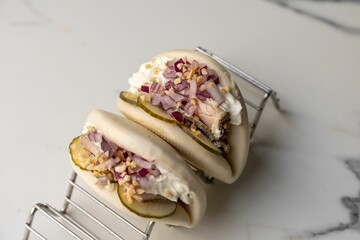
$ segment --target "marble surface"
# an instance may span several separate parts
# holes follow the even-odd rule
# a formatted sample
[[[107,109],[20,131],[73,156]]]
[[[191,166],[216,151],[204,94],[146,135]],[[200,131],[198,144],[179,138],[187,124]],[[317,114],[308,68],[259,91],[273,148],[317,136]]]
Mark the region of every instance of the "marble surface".
[[[127,79],[141,63],[162,51],[179,48],[191,48],[200,45],[218,54],[274,88],[281,99],[282,112],[277,112],[271,102],[265,111],[251,147],[248,162],[242,176],[232,186],[216,182],[208,187],[208,210],[201,224],[193,229],[172,228],[159,224],[155,225],[151,239],[242,239],[246,240],[311,239],[360,239],[359,205],[360,201],[360,1],[279,0],[243,1],[180,1],[89,1],[1,0],[0,5],[0,96],[2,136],[0,141],[2,165],[0,172],[2,215],[0,219],[0,239],[21,239],[26,217],[33,204],[41,201],[60,208],[71,171],[67,147],[70,140],[81,131],[86,115],[95,107],[116,112],[115,99],[120,89],[127,88]],[[63,239],[71,239],[68,235],[40,216],[35,223],[44,233]],[[93,210],[101,218],[104,213]]]

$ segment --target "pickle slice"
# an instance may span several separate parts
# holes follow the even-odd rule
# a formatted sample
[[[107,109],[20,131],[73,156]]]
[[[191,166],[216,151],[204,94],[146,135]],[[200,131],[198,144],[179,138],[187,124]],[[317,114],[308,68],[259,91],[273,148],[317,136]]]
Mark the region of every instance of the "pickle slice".
[[[122,91],[119,96],[122,100],[133,105],[136,105],[137,103],[138,96],[135,95],[129,92],[123,91]]]
[[[91,153],[83,147],[81,143],[80,142],[80,136],[74,138],[70,144],[69,147],[70,155],[72,160],[74,164],[83,170],[87,170],[87,166],[90,164],[90,160],[88,158]]]
[[[134,200],[130,203],[128,201],[125,187],[121,186],[118,186],[118,195],[123,205],[131,211],[140,216],[147,218],[163,218],[172,215],[175,211],[177,206],[177,202],[174,202],[167,199],[159,199],[149,200],[145,202],[141,202]]]
[[[200,132],[197,134],[193,132],[187,127],[183,125],[180,126],[183,131],[198,143],[205,148],[211,152],[216,154],[221,155],[223,152],[217,147],[204,135]]]
[[[141,108],[146,112],[152,116],[156,118],[166,122],[171,123],[177,124],[177,121],[157,106],[153,106],[150,102],[146,101],[145,97],[141,96],[137,98],[137,105]]]

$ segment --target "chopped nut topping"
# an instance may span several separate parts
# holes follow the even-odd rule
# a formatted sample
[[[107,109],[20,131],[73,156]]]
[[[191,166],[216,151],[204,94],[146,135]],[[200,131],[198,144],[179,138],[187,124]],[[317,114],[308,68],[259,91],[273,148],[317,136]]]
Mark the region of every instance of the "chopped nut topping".
[[[221,93],[224,94],[225,94],[229,92],[229,88],[227,87],[225,87],[221,89]]]
[[[121,173],[125,171],[126,169],[126,165],[123,163],[115,167],[115,171],[119,173]]]
[[[178,69],[182,69],[183,65],[182,63],[178,63],[177,66]]]
[[[197,83],[200,83],[202,81],[202,77],[200,76],[199,75],[196,79]]]
[[[194,134],[197,136],[198,136],[202,133],[198,130],[196,130]]]
[[[104,156],[102,156],[98,158],[98,160],[100,163],[104,163],[106,159]]]
[[[172,197],[172,193],[168,190],[167,190],[164,192],[164,196],[169,198]]]
[[[158,75],[159,71],[159,68],[156,67],[153,72],[153,74]]]
[[[139,182],[134,178],[133,180],[132,178],[132,183],[134,187],[139,186]]]
[[[93,170],[94,168],[94,164],[90,164],[85,168],[88,170]]]
[[[177,102],[176,105],[176,109],[179,109],[182,105],[182,103],[181,102]]]
[[[183,74],[186,78],[189,74],[189,72],[184,72]]]
[[[125,170],[122,174],[121,172],[121,177],[123,177],[127,174]]]
[[[181,83],[181,79],[180,78],[176,78],[174,81],[174,84],[178,84]]]
[[[156,78],[155,77],[151,77],[150,80],[150,82],[156,82]]]
[[[208,74],[206,69],[204,68],[201,69],[201,74],[203,75],[207,75]]]
[[[118,182],[119,186],[120,186],[124,185],[126,181],[123,179],[119,179]]]
[[[123,179],[127,182],[129,182],[131,179],[132,178],[128,175],[125,175]]]
[[[142,189],[140,188],[136,190],[137,194],[143,194],[145,191]]]
[[[183,75],[181,72],[177,72],[176,74],[179,78],[180,77]]]
[[[202,91],[206,90],[206,87],[203,83],[199,88],[200,91]]]
[[[95,177],[99,177],[101,174],[97,171],[93,171],[92,173]]]
[[[214,82],[210,82],[209,81],[208,86],[212,88],[213,87],[215,86]]]
[[[136,168],[137,166],[138,165],[134,162],[131,162],[130,167],[132,168]]]
[[[191,104],[196,105],[197,103],[198,102],[194,99],[191,99]]]
[[[148,62],[145,66],[146,69],[150,69],[151,68],[151,64],[149,63]]]

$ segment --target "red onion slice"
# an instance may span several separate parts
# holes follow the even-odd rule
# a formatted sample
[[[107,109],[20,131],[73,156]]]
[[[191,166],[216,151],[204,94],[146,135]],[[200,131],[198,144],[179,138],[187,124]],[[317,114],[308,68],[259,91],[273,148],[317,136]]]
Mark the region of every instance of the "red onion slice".
[[[153,93],[152,104],[152,105],[156,106],[160,105],[162,96],[161,94],[155,93],[154,95]]]
[[[181,123],[182,123],[184,119],[183,120],[183,115],[179,112],[177,111],[175,111],[171,113],[171,116],[176,120]]]
[[[178,94],[171,90],[169,90],[169,95],[175,102],[179,102],[187,99],[187,98],[179,94]]]
[[[161,102],[162,106],[164,110],[167,110],[176,106],[176,102],[169,96],[165,95],[163,97],[162,95]]]
[[[159,92],[161,87],[159,83],[158,82],[154,82],[152,83],[150,88],[151,92],[156,93],[158,93]]]
[[[121,173],[117,172],[114,168],[112,171],[114,176],[114,180],[117,181],[122,178],[121,175]]]
[[[189,97],[191,98],[195,98],[196,96],[197,89],[197,85],[195,80],[190,80],[190,88]]]
[[[102,186],[106,186],[108,183],[108,178],[105,176],[101,176],[97,178],[98,180],[98,184]]]
[[[134,155],[132,158],[132,159],[139,167],[149,169],[152,167],[153,163],[152,163],[137,155]]]
[[[211,98],[219,104],[223,103],[225,100],[224,96],[223,96],[218,87],[214,82],[210,81],[209,81],[205,83],[206,88],[208,93],[210,94]]]
[[[141,88],[141,92],[149,93],[150,91],[150,90],[149,86],[145,85],[142,85]]]
[[[141,176],[139,177],[144,177],[149,173],[147,169],[145,168],[141,168],[137,173]]]

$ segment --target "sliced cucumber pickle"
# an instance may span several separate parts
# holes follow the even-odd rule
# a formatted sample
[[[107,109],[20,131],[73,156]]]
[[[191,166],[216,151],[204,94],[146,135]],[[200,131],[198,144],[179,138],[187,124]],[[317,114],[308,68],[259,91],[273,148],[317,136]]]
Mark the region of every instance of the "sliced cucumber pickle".
[[[146,112],[152,116],[156,118],[166,122],[171,123],[177,124],[178,122],[157,106],[153,106],[150,102],[146,101],[145,97],[141,96],[137,98],[137,105],[141,108]]]
[[[90,154],[90,152],[84,148],[80,142],[80,136],[79,136],[75,138],[74,138],[70,144],[69,147],[71,158],[74,164],[79,167],[83,170],[88,170],[86,169],[90,162],[88,158],[88,157]]]
[[[121,186],[118,186],[118,195],[123,205],[131,211],[140,216],[148,218],[163,218],[171,215],[176,211],[177,203],[178,202],[174,202],[167,199],[158,199],[150,200],[145,202],[141,202],[134,200],[130,203],[128,201],[125,187]]]
[[[123,91],[122,91],[119,96],[122,100],[133,105],[136,105],[137,103],[138,96],[135,95],[129,92]]]
[[[198,143],[205,148],[213,153],[220,155],[223,153],[220,149],[213,144],[207,137],[200,132],[201,133],[197,132],[197,134],[194,132],[193,132],[187,127],[183,125],[180,126],[183,131]]]

